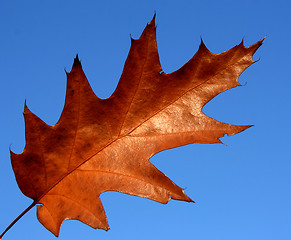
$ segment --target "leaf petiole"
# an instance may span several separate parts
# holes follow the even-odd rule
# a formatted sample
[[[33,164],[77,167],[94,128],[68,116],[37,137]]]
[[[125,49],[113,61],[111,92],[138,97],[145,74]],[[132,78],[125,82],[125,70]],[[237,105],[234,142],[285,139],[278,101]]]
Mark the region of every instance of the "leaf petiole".
[[[30,205],[16,218],[3,232],[0,236],[0,240],[2,239],[2,238],[9,229],[22,217],[32,208],[36,205],[37,202],[35,201]]]

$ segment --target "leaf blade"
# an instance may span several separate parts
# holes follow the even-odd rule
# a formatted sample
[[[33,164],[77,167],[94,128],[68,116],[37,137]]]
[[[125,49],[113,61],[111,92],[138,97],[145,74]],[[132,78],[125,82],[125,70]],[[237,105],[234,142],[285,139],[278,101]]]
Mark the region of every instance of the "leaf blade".
[[[58,122],[53,126],[47,125],[25,106],[26,146],[22,154],[11,153],[11,161],[19,187],[24,194],[34,200],[37,207],[39,221],[57,237],[62,223],[66,219],[77,219],[95,228],[109,229],[107,219],[99,195],[106,191],[118,191],[137,196],[145,197],[165,204],[171,199],[193,202],[182,189],[149,162],[150,157],[163,150],[192,143],[221,143],[219,138],[241,132],[251,126],[238,126],[219,122],[205,115],[202,111],[203,106],[219,93],[240,85],[238,81],[239,75],[248,67],[255,62],[251,57],[262,43],[263,39],[250,47],[244,47],[242,43],[221,54],[213,54],[206,47],[202,41],[198,51],[181,69],[169,74],[161,73],[161,69],[156,40],[156,28],[154,19],[147,26],[138,40],[132,40],[132,45],[119,83],[112,96],[107,99],[101,99],[96,96],[90,86],[77,55],[71,71],[67,76],[67,89],[64,109]]]

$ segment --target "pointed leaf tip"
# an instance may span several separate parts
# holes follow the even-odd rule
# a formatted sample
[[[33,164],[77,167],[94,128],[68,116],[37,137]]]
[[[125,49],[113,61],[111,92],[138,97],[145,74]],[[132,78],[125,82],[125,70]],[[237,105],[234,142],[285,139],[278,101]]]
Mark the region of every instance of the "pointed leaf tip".
[[[153,17],[151,21],[148,25],[155,25],[156,12],[155,12]]]
[[[79,59],[78,54],[76,54],[76,57],[74,59],[73,67],[76,66],[80,66],[81,64],[80,60]]]
[[[209,51],[204,42],[202,38],[202,36],[200,36],[200,41],[199,50],[204,50]]]
[[[239,46],[244,46],[244,36],[239,44]]]
[[[262,45],[265,38],[264,36],[264,38],[260,40],[254,44],[248,47],[247,48],[252,55],[256,54],[255,53],[261,45]]]
[[[156,12],[155,10],[154,15],[151,21],[152,22],[154,22],[156,17]]]
[[[30,112],[30,111],[27,105],[27,100],[25,99],[24,105],[24,109],[23,114],[26,114],[24,113]]]

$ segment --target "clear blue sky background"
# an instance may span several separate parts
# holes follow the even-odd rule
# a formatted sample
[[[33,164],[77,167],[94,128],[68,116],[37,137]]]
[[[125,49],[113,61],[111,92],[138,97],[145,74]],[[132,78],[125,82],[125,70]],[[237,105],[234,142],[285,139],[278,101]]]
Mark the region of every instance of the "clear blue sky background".
[[[231,0],[179,1],[150,0],[146,1],[129,0],[119,1],[28,1],[0,1],[0,79],[1,83],[0,94],[1,113],[0,124],[0,232],[32,202],[19,191],[10,163],[9,146],[19,154],[25,147],[23,109],[25,98],[30,109],[52,126],[59,118],[64,102],[66,82],[65,68],[69,71],[77,52],[80,57],[84,70],[96,94],[100,97],[108,97],[114,90],[121,74],[130,46],[130,34],[135,38],[139,37],[146,24],[157,11],[157,39],[162,67],[165,72],[172,72],[189,60],[197,50],[202,36],[207,47],[214,53],[223,52],[237,44],[244,38],[246,45],[250,45],[267,36],[264,44],[253,57],[262,59],[242,73],[239,81],[246,86],[233,89],[219,95],[204,108],[205,112],[218,120],[235,124],[255,124],[256,126],[240,134],[222,139],[225,145],[219,144],[206,145],[196,144],[161,152],[151,159],[154,165],[180,186],[186,188],[186,193],[198,203],[192,204],[172,200],[166,206],[150,200],[109,191],[101,195],[111,229],[107,232],[93,229],[77,221],[65,221],[62,226],[59,239],[133,239],[170,239],[223,240],[258,240],[291,239],[291,182],[290,125],[291,81],[290,74],[291,34],[290,30],[291,16],[291,2],[280,0],[255,0],[235,1]],[[35,207],[21,219],[5,236],[3,240],[16,240],[56,239],[37,220]]]

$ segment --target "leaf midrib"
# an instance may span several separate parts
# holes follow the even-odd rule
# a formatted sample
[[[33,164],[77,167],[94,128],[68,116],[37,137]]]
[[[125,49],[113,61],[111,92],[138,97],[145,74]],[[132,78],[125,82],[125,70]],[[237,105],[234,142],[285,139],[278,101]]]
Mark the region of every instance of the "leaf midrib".
[[[130,135],[132,132],[156,115],[161,112],[165,109],[173,104],[181,98],[186,94],[194,89],[195,89],[209,81],[214,77],[230,67],[242,61],[243,61],[242,57],[240,60],[234,63],[228,65],[201,83],[186,91],[174,100],[167,105],[162,108],[158,111],[150,116],[142,122],[127,133],[123,135],[120,135],[114,139],[102,148],[82,162],[73,169],[60,178],[60,179],[45,192],[39,197],[34,201],[37,203],[51,190],[57,185],[65,178],[80,167],[81,166],[108,147],[120,139]],[[233,57],[236,55],[235,53]],[[74,147],[75,146],[71,147],[74,148]]]

